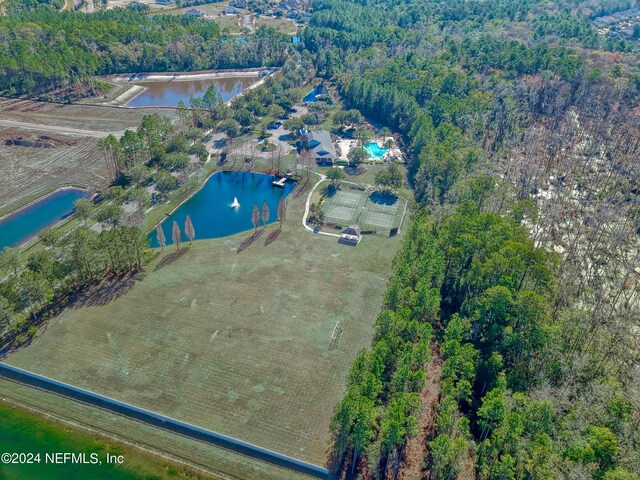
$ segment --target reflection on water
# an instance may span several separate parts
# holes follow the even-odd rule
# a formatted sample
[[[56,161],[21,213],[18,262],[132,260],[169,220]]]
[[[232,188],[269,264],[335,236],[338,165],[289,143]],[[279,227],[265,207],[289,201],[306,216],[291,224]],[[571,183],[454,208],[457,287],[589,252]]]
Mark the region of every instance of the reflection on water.
[[[184,226],[188,214],[195,229],[197,239],[216,238],[224,237],[248,230],[253,230],[252,217],[253,206],[257,205],[260,211],[265,200],[269,207],[270,213],[268,223],[274,223],[277,219],[277,210],[279,201],[287,196],[296,185],[292,182],[286,182],[283,188],[272,186],[275,176],[245,172],[217,172],[212,175],[200,190],[184,203],[161,224],[168,244],[172,244],[172,225],[174,220],[178,223],[185,241]],[[158,246],[156,231],[152,231],[149,236],[153,248]],[[230,208],[236,199],[239,205],[235,208]]]
[[[225,78],[179,81],[145,82],[136,82],[137,85],[147,87],[147,90],[139,96],[131,100],[127,105],[137,107],[160,106],[176,107],[181,100],[188,105],[190,97],[202,96],[206,91],[210,85],[215,85],[225,102],[232,98],[254,83],[258,81],[257,77],[238,77],[236,78]]]

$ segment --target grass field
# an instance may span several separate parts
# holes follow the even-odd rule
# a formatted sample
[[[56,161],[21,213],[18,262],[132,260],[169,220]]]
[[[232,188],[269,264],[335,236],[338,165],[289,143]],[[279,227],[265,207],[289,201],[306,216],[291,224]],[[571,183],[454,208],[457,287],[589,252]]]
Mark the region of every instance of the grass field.
[[[154,12],[154,15],[161,14],[179,15],[183,15],[187,11],[193,8],[203,12],[206,16],[214,16],[219,14],[228,6],[228,2],[223,2],[219,3],[213,3],[181,8],[170,8],[163,11]]]
[[[358,350],[369,345],[393,258],[400,243],[397,239],[367,237],[357,248],[338,245],[334,238],[311,235],[299,224],[305,199],[292,196],[289,202],[288,220],[277,240],[265,246],[266,233],[240,254],[235,251],[247,234],[221,239],[196,242],[177,257],[167,250],[149,265],[143,279],[128,285],[111,286],[81,301],[50,322],[46,330],[29,346],[8,356],[8,363],[251,442],[317,464],[325,464],[329,437],[328,429],[332,408],[342,395],[349,366]],[[338,343],[331,343],[331,334],[338,320],[345,329]]]
[[[5,119],[10,119],[37,124],[60,126],[110,132],[116,132],[128,128],[137,128],[143,116],[153,113],[159,113],[174,118],[176,115],[173,109],[157,108],[126,109],[122,108],[76,104],[60,104],[0,97],[0,118]]]
[[[292,19],[285,18],[265,17],[256,17],[255,24],[256,28],[260,26],[272,27],[282,33],[294,35],[298,29]]]
[[[0,98],[0,120],[5,121],[14,121],[29,125],[29,128],[0,125],[0,176],[3,180],[0,187],[0,215],[8,213],[62,186],[76,186],[92,189],[105,186],[109,183],[105,177],[106,165],[103,156],[97,149],[97,138],[81,135],[54,133],[48,130],[48,126],[104,132],[117,132],[129,128],[136,128],[145,114],[156,112],[172,117],[175,113],[169,109],[127,109],[81,105],[64,105],[15,99]],[[31,139],[46,135],[56,145],[51,149],[6,145],[5,141],[19,137]]]

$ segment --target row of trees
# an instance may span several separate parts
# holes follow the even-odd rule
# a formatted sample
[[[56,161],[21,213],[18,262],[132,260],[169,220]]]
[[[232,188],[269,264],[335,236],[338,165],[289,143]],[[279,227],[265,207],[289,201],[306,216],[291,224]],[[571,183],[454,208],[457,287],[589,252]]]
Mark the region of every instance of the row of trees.
[[[62,237],[58,230],[48,229],[38,234],[43,248],[25,256],[18,249],[6,248],[0,253],[0,268],[11,273],[0,282],[0,329],[3,344],[15,342],[19,345],[37,332],[37,326],[47,314],[54,313],[78,296],[81,291],[94,285],[109,275],[134,271],[142,267],[149,255],[148,238],[136,227],[121,225],[118,217],[99,210],[94,217],[100,219],[103,228],[99,233],[82,225]]]

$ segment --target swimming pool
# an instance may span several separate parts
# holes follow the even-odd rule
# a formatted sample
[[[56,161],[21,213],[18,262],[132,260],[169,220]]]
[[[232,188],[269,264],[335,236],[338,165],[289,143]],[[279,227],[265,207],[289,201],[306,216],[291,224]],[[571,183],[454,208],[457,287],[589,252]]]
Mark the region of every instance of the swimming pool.
[[[370,158],[377,159],[382,159],[389,149],[379,146],[378,142],[370,142],[363,147],[367,152]]]

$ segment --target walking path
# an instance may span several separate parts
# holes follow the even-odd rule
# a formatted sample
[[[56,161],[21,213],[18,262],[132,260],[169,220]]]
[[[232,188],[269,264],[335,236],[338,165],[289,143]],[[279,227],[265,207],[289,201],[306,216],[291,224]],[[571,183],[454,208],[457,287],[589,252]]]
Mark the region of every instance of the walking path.
[[[64,135],[81,136],[85,137],[102,138],[106,137],[112,133],[116,138],[120,138],[124,133],[124,131],[112,132],[104,132],[100,131],[79,129],[70,127],[54,126],[55,125],[30,123],[6,119],[0,119],[0,126],[19,128],[27,130],[32,130],[50,133],[56,133]]]
[[[316,172],[312,172],[321,177],[312,188],[308,194],[306,199],[305,210],[302,219],[302,224],[305,229],[315,234],[319,234],[329,236],[340,238],[339,234],[330,233],[321,231],[316,231],[307,224],[307,217],[309,213],[310,207],[311,198],[314,192],[319,185],[326,179],[325,175]]]
[[[326,479],[330,473],[327,468],[309,463],[250,443],[187,423],[182,421],[83,389],[37,374],[0,362],[0,377],[57,394],[87,404],[181,435],[233,451],[263,461],[320,479]]]

